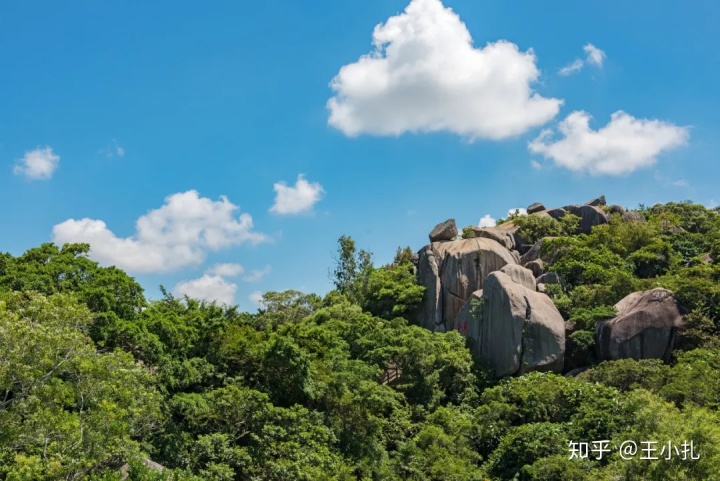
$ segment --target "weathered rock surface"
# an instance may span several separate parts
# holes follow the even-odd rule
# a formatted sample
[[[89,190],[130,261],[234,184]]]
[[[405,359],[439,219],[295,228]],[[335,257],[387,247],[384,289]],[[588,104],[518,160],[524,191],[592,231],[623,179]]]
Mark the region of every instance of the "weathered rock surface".
[[[482,238],[472,238],[446,242],[435,242],[425,247],[419,252],[418,269],[418,282],[427,289],[416,320],[419,325],[431,330],[444,331],[448,328],[452,328],[452,324],[457,314],[474,291],[481,289],[485,278],[489,273],[499,270],[508,264],[517,264],[510,251],[492,239]]]
[[[642,223],[646,223],[647,221],[645,217],[642,213],[635,211],[628,211],[623,214],[624,219],[628,221],[633,221]]]
[[[592,227],[599,225],[608,223],[608,218],[606,213],[601,208],[589,205],[579,206],[575,205],[565,207],[565,209],[572,214],[581,217],[578,229],[578,233],[590,234]]]
[[[495,240],[506,248],[510,250],[515,248],[515,238],[514,234],[511,230],[494,227],[474,227],[473,230],[476,237]]]
[[[494,229],[507,232],[514,237],[514,241],[515,249],[519,250],[522,245],[528,243],[519,233],[519,227],[513,221],[509,221],[502,224],[497,225]]]
[[[622,206],[618,205],[611,205],[610,208],[610,213],[613,214],[618,214],[623,215],[626,213],[626,209]]]
[[[527,213],[530,214],[546,210],[546,209],[542,203],[534,203],[527,207]]]
[[[537,283],[548,284],[554,284],[565,285],[565,283],[561,276],[555,272],[549,272],[542,275],[537,279]]]
[[[532,215],[541,217],[545,217],[550,218],[551,216],[544,210],[536,212],[528,215]]]
[[[550,209],[546,211],[549,216],[557,220],[561,218],[567,213],[565,209],[561,208],[553,208],[555,209]]]
[[[544,263],[541,258],[536,260],[526,263],[524,267],[531,270],[536,278],[541,276],[544,271]]]
[[[604,195],[602,195],[598,197],[587,202],[586,205],[593,206],[602,206],[606,205],[606,199]]]
[[[684,327],[684,308],[678,304],[677,299],[671,291],[659,287],[653,290],[632,293],[615,305],[618,315],[614,318],[599,324],[596,330],[596,342],[599,360],[611,360],[628,358],[637,359],[669,359],[673,348],[677,332]]]
[[[564,321],[550,298],[513,281],[511,277],[503,272],[493,272],[485,279],[483,290],[474,292],[458,314],[455,321],[455,328],[470,338],[472,351],[490,364],[498,377],[524,373],[532,371],[546,371],[561,372],[564,360],[565,338]]]
[[[500,269],[500,271],[508,275],[514,282],[532,290],[536,290],[536,283],[535,278],[531,270],[519,265],[509,264]]]
[[[454,219],[448,219],[447,221],[440,223],[433,228],[429,235],[430,242],[443,241],[448,241],[452,240],[456,238],[458,234],[458,230]]]
[[[531,262],[535,261],[539,259],[545,262],[549,263],[553,260],[551,255],[542,255],[542,246],[544,241],[548,239],[552,239],[554,237],[545,237],[547,238],[540,239],[521,256],[520,264],[525,266]]]

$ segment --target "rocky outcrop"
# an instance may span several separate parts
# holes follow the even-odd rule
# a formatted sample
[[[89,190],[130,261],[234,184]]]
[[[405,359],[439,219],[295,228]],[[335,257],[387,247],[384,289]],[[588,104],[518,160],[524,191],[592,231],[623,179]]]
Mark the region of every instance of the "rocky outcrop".
[[[602,206],[606,205],[606,199],[604,195],[602,195],[598,197],[587,202],[585,205],[594,206]]]
[[[609,209],[611,214],[616,214],[623,215],[626,213],[626,209],[622,206],[618,205],[611,205]]]
[[[418,265],[418,282],[427,289],[416,320],[419,325],[428,329],[442,332],[450,328],[457,314],[474,291],[481,289],[488,274],[498,270],[509,264],[515,264],[516,260],[507,249],[496,241],[485,238],[473,238],[446,242],[435,242],[425,247],[419,252]]]
[[[557,220],[561,218],[566,214],[566,210],[562,208],[555,208],[546,211],[549,216]]]
[[[542,248],[543,244],[546,240],[552,239],[555,237],[546,237],[539,240],[533,245],[521,256],[520,263],[521,265],[526,266],[531,262],[538,260],[541,260],[545,263],[551,263],[554,261],[554,257],[548,253],[544,253]]]
[[[608,216],[601,208],[589,205],[577,206],[576,204],[571,206],[566,206],[565,210],[572,214],[580,217],[580,220],[578,229],[578,233],[585,234],[590,234],[592,227],[599,225],[608,223]]]
[[[511,277],[503,272],[493,272],[485,280],[483,289],[473,293],[456,317],[454,327],[470,339],[470,345],[473,353],[488,362],[498,377],[521,374],[532,371],[546,371],[561,372],[564,360],[565,339],[564,320],[550,298],[513,281]]]
[[[642,213],[635,211],[628,211],[623,214],[623,218],[627,221],[631,221],[643,223],[646,223],[647,221],[645,217]]]
[[[514,243],[514,249],[519,251],[523,244],[527,244],[527,240],[522,237],[519,232],[519,227],[513,221],[509,221],[498,225],[493,228],[499,231],[506,232],[513,237]]]
[[[508,275],[514,282],[532,290],[536,290],[536,283],[535,278],[531,270],[528,269],[519,265],[508,264],[499,271]]]
[[[616,317],[598,324],[596,331],[596,343],[599,360],[611,360],[627,358],[637,359],[659,359],[668,360],[673,348],[677,332],[683,328],[685,311],[671,291],[659,287],[653,290],[632,293],[623,299],[615,306],[618,312]]]
[[[537,279],[537,283],[548,284],[556,284],[560,285],[565,286],[564,280],[555,272],[549,272],[542,275]]]
[[[534,276],[539,278],[543,274],[544,270],[544,262],[540,259],[536,259],[525,264],[524,267],[532,271]]]
[[[458,230],[454,219],[448,219],[448,220],[437,225],[433,228],[429,235],[430,242],[443,241],[447,241],[455,239],[458,235]]]
[[[534,203],[527,207],[527,213],[530,214],[537,213],[535,212],[545,211],[546,209],[542,203]]]
[[[509,250],[515,249],[515,237],[514,232],[508,229],[503,229],[495,227],[474,227],[473,230],[475,237],[491,239],[496,241]]]

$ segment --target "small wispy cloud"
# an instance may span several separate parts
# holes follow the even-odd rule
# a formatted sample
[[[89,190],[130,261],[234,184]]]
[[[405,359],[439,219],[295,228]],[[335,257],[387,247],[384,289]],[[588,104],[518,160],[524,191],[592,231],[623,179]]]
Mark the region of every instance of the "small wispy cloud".
[[[30,180],[47,180],[51,178],[59,166],[60,157],[54,153],[52,148],[46,147],[26,152],[23,158],[18,160],[13,170],[14,174],[23,176]]]
[[[243,273],[244,269],[242,265],[234,263],[221,263],[213,266],[206,270],[206,274],[219,276],[224,277],[234,277],[239,275]]]
[[[535,170],[539,170],[542,169],[542,165],[538,161],[533,159],[530,163],[531,163],[531,167]]]
[[[262,269],[257,270],[253,270],[243,277],[243,281],[252,283],[257,282],[261,280],[271,272],[271,267],[272,266],[268,265]]]
[[[576,59],[570,64],[566,66],[559,70],[559,75],[564,76],[568,76],[578,72],[583,69],[584,63],[582,59]]]
[[[587,63],[600,67],[602,67],[604,60],[606,57],[606,53],[602,50],[596,47],[590,43],[587,43],[583,48],[587,55]]]
[[[682,180],[673,181],[673,185],[677,187],[688,187],[689,185],[688,181],[680,179]]]
[[[100,150],[99,153],[103,155],[108,159],[118,157],[116,158],[121,158],[125,156],[125,151],[124,147],[120,146],[116,140],[117,139],[112,139],[112,144]]]
[[[586,63],[597,67],[602,68],[604,60],[607,56],[605,52],[592,44],[588,43],[582,48],[586,54],[586,59],[584,60],[577,58],[571,63],[559,70],[558,74],[562,76],[568,76],[580,72],[584,67]]]

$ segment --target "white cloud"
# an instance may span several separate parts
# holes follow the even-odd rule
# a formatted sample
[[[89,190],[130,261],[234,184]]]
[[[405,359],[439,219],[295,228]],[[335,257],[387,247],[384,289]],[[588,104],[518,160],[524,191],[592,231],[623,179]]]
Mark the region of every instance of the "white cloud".
[[[602,67],[604,59],[607,57],[604,51],[600,49],[589,43],[582,48],[587,53],[587,63],[594,65],[598,67]]]
[[[525,208],[511,208],[513,209],[509,209],[507,215],[508,217],[516,215],[523,216],[529,215],[527,213],[527,209]]]
[[[542,165],[536,160],[532,159],[530,163],[531,163],[531,167],[535,170],[540,170],[542,169]]]
[[[496,226],[496,219],[492,218],[489,214],[487,214],[481,218],[479,222],[478,227],[492,227]]]
[[[274,204],[269,211],[278,214],[296,214],[309,211],[322,197],[324,191],[322,187],[319,183],[309,183],[300,173],[294,187],[289,186],[284,182],[279,182],[273,185],[276,195]]]
[[[206,274],[199,278],[181,282],[176,285],[173,291],[176,296],[187,296],[191,298],[222,304],[230,305],[234,304],[237,289],[237,285],[224,279],[218,275],[212,275]]]
[[[13,170],[14,175],[22,175],[31,180],[41,180],[50,179],[59,165],[60,157],[54,153],[52,148],[46,147],[26,152],[23,158],[18,160]]]
[[[681,179],[674,182],[673,183],[674,186],[681,187],[688,187],[689,185],[688,181],[684,180]]]
[[[570,64],[559,70],[559,75],[566,76],[577,73],[583,69],[585,64],[586,63],[602,68],[604,59],[606,58],[606,53],[602,50],[589,43],[583,47],[583,49],[587,55],[586,60],[576,59]]]
[[[147,213],[137,220],[135,235],[123,238],[115,235],[102,220],[84,219],[70,219],[53,227],[53,239],[55,243],[89,243],[91,247],[90,257],[102,264],[114,265],[133,274],[168,272],[190,265],[199,265],[204,261],[207,252],[245,243],[256,244],[268,240],[265,235],[254,231],[252,217],[245,212],[236,217],[237,207],[224,196],[218,201],[200,197],[197,191],[192,190],[167,197],[163,206]]]
[[[243,273],[244,269],[242,265],[234,263],[223,263],[221,264],[217,264],[213,266],[206,270],[206,274],[219,276],[224,277],[234,277],[239,275]]]
[[[326,105],[330,111],[329,124],[349,136],[362,134],[385,135],[399,135],[406,132],[428,132],[447,131],[469,138],[501,139],[521,134],[529,129],[546,123],[556,116],[562,103],[560,99],[544,98],[530,88],[540,76],[533,51],[521,52],[516,44],[505,41],[490,43],[483,48],[474,48],[469,31],[458,15],[437,0],[412,0],[404,12],[375,27],[373,34],[374,50],[353,63],[343,66],[330,84],[335,94]]]
[[[576,59],[570,64],[560,69],[559,74],[562,76],[568,76],[575,73],[579,72],[584,66],[584,62],[580,59]]]
[[[271,266],[268,265],[262,269],[258,270],[253,270],[243,277],[244,282],[258,282],[264,278],[265,276],[269,274],[271,270]]]
[[[689,129],[658,120],[638,119],[622,111],[613,112],[609,124],[595,131],[589,127],[590,115],[582,111],[577,111],[572,113],[558,125],[562,139],[554,141],[549,138],[553,136],[553,130],[545,130],[534,140],[529,143],[529,149],[532,153],[541,154],[546,158],[553,160],[556,165],[575,171],[586,171],[592,174],[601,174],[616,175],[629,173],[654,164],[659,154],[685,144],[689,137]]]
[[[263,307],[263,293],[259,291],[256,291],[251,293],[248,297],[249,300],[258,307]]]
[[[116,157],[124,157],[125,153],[125,149],[117,143],[116,139],[112,139],[112,145],[100,150],[99,153],[105,155],[108,159]]]

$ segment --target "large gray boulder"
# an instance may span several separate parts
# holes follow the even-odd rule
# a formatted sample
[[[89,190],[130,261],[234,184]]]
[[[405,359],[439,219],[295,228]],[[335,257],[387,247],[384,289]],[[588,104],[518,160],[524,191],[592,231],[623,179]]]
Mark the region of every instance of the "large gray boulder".
[[[685,311],[671,291],[660,288],[632,293],[615,305],[618,315],[612,319],[599,323],[596,330],[596,343],[599,360],[613,360],[627,358],[638,359],[656,359],[669,360],[678,331],[683,329],[685,325],[684,317]]]
[[[536,284],[535,277],[530,269],[528,269],[519,265],[509,264],[500,269],[500,271],[508,275],[514,282],[532,290],[536,290]]]
[[[556,220],[561,218],[566,214],[566,210],[562,208],[555,208],[546,211],[549,216]]]
[[[546,210],[546,209],[542,203],[536,202],[527,207],[527,212],[528,214],[532,214],[538,212]]]
[[[623,206],[614,204],[610,206],[610,213],[612,214],[616,214],[623,215],[626,213],[626,209]]]
[[[641,213],[637,211],[628,211],[623,214],[623,218],[627,221],[633,222],[646,223],[647,221],[644,215]]]
[[[508,264],[516,264],[516,260],[508,249],[492,239],[482,238],[472,238],[446,242],[435,242],[422,249],[419,254],[417,275],[419,283],[426,288],[425,296],[416,316],[416,321],[419,325],[431,330],[443,332],[452,328],[452,324],[457,314],[474,291],[482,289],[484,280],[489,273],[499,270]]]
[[[543,243],[547,240],[555,238],[553,237],[546,237],[539,240],[533,245],[521,256],[520,263],[521,265],[526,266],[531,262],[538,260],[541,260],[545,263],[552,263],[554,260],[553,256],[548,253],[543,254],[542,249]]]
[[[577,206],[577,205],[565,206],[565,210],[572,214],[581,217],[578,229],[578,233],[589,234],[591,231],[592,227],[603,224],[607,224],[609,220],[607,215],[601,208],[589,205]]]
[[[511,250],[515,248],[515,235],[511,230],[494,227],[474,227],[473,230],[475,234],[475,237],[491,239],[496,241],[508,249]]]
[[[606,199],[604,195],[602,195],[598,197],[591,200],[586,203],[586,205],[593,206],[605,206],[606,204]]]
[[[565,283],[561,276],[555,272],[548,272],[537,278],[537,283],[548,284],[556,284],[560,285],[565,286]]]
[[[452,240],[456,238],[458,234],[458,230],[454,219],[448,219],[447,221],[440,223],[433,228],[429,235],[430,242],[443,241],[447,241]]]
[[[498,377],[521,374],[532,371],[546,371],[561,372],[564,361],[565,337],[564,320],[550,298],[513,281],[510,276],[502,272],[493,272],[485,280],[483,289],[473,293],[456,317],[455,328],[471,339],[470,344],[473,353],[488,362]]]
[[[514,238],[514,250],[520,250],[521,246],[529,242],[524,238],[522,236],[519,231],[520,229],[518,225],[511,221],[509,221],[502,224],[497,225],[494,229],[506,232]]]
[[[541,276],[544,271],[544,262],[540,259],[536,259],[525,264],[524,267],[531,270],[536,278]]]

